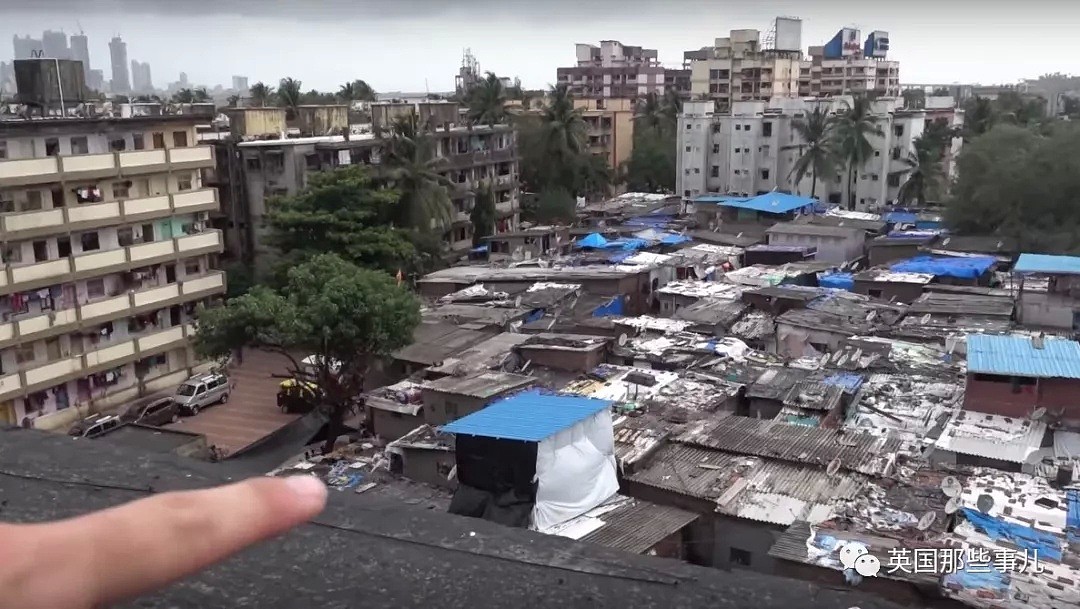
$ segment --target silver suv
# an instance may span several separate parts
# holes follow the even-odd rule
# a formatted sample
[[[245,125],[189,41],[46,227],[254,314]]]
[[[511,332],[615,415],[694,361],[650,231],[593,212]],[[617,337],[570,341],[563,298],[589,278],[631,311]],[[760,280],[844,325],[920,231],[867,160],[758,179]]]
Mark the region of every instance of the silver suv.
[[[207,373],[189,379],[179,386],[173,398],[178,405],[182,413],[194,415],[201,409],[215,404],[227,402],[231,390],[227,376],[217,373]]]

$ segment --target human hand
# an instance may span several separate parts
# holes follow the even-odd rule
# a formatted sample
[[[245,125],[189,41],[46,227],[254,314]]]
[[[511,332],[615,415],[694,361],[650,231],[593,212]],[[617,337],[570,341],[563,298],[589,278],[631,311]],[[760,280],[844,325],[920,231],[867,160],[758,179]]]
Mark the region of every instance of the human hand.
[[[314,517],[325,507],[327,487],[314,476],[301,475],[284,478],[257,478],[212,489],[165,493],[67,520],[41,524],[0,524],[0,609],[93,609],[150,592],[220,561],[250,545],[279,534]]]

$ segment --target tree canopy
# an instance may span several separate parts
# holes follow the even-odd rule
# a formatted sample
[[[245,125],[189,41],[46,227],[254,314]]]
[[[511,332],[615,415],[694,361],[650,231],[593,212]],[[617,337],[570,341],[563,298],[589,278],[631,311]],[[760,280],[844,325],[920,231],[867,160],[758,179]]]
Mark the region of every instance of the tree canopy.
[[[505,107],[507,93],[500,78],[492,72],[487,72],[486,77],[468,92],[466,101],[467,111],[467,119],[474,124],[494,125],[507,122],[509,115]]]
[[[1046,135],[1016,125],[1000,124],[965,145],[957,160],[958,174],[946,212],[946,218],[952,228],[962,233],[999,234],[1019,239],[1020,247],[1037,251],[1076,251],[1080,245],[1080,206],[1076,206],[1076,193],[1080,192],[1080,128],[1063,122]]]
[[[622,180],[630,191],[656,193],[673,192],[675,188],[677,165],[677,122],[682,103],[674,90],[668,89],[663,96],[651,93],[638,104],[634,119],[633,148],[630,158],[621,167]]]
[[[199,309],[195,347],[202,356],[221,357],[241,347],[256,347],[281,354],[289,360],[288,373],[295,378],[317,384],[321,390],[319,407],[323,408],[330,420],[330,432],[326,446],[331,447],[364,387],[364,382],[372,362],[410,343],[413,331],[420,321],[419,303],[414,295],[385,273],[361,268],[334,254],[321,254],[289,270],[286,283],[277,291],[261,285],[219,307]],[[311,367],[302,365],[296,354],[315,355],[316,366]]]
[[[476,192],[474,205],[469,217],[473,227],[473,244],[478,245],[483,238],[494,234],[494,226],[496,218],[496,209],[494,193],[489,185],[484,184]]]

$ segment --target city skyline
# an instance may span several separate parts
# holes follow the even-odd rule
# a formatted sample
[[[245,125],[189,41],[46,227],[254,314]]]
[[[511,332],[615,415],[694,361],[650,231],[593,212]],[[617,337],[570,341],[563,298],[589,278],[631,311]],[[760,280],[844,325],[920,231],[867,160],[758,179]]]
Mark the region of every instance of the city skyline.
[[[621,3],[625,10],[610,12],[607,0],[588,6],[557,2],[544,12],[559,16],[543,28],[534,28],[539,10],[523,5],[502,5],[486,0],[473,3],[485,7],[483,20],[476,19],[477,11],[432,5],[412,0],[373,15],[351,3],[328,2],[287,7],[275,4],[255,13],[252,2],[186,3],[183,10],[163,4],[103,0],[78,4],[60,0],[43,7],[11,6],[0,30],[1,38],[49,29],[75,31],[80,24],[88,36],[92,64],[106,64],[108,39],[118,32],[130,46],[130,54],[153,65],[162,82],[185,70],[194,83],[227,86],[233,74],[248,74],[251,82],[275,83],[286,75],[302,80],[305,89],[334,90],[345,80],[362,77],[380,91],[451,91],[464,48],[471,48],[485,70],[520,79],[528,88],[544,88],[555,81],[555,68],[573,64],[575,42],[595,43],[608,38],[659,50],[660,62],[670,66],[681,64],[683,51],[707,46],[734,27],[766,31],[777,15],[797,15],[804,21],[803,52],[811,45],[823,43],[845,25],[889,32],[894,43],[889,58],[902,62],[902,82],[1007,84],[1048,72],[1080,73],[1080,61],[1065,51],[1071,43],[1066,12],[1080,13],[1080,7],[1056,6],[1054,23],[1044,23],[1028,3],[1023,13],[995,5],[980,11],[975,28],[967,9],[918,1],[908,8],[933,10],[934,21],[881,8],[837,1],[811,10],[778,3],[719,7],[694,1],[658,7],[638,2]],[[1029,54],[999,52],[999,40],[1026,37],[1040,40],[1037,60]],[[312,62],[317,55],[357,58],[347,70],[338,62]],[[185,52],[198,31],[198,52]],[[424,44],[400,44],[423,35]],[[157,27],[163,17],[171,21],[170,28]],[[279,43],[266,45],[268,36]]]

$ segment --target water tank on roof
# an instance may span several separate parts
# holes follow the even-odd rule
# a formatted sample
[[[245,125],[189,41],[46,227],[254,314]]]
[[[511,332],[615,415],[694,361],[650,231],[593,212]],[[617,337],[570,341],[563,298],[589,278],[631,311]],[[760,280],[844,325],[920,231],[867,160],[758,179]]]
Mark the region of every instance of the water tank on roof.
[[[64,106],[68,107],[76,105],[87,99],[82,61],[49,59],[24,59],[14,61],[18,103],[49,108],[60,107],[62,96]]]

